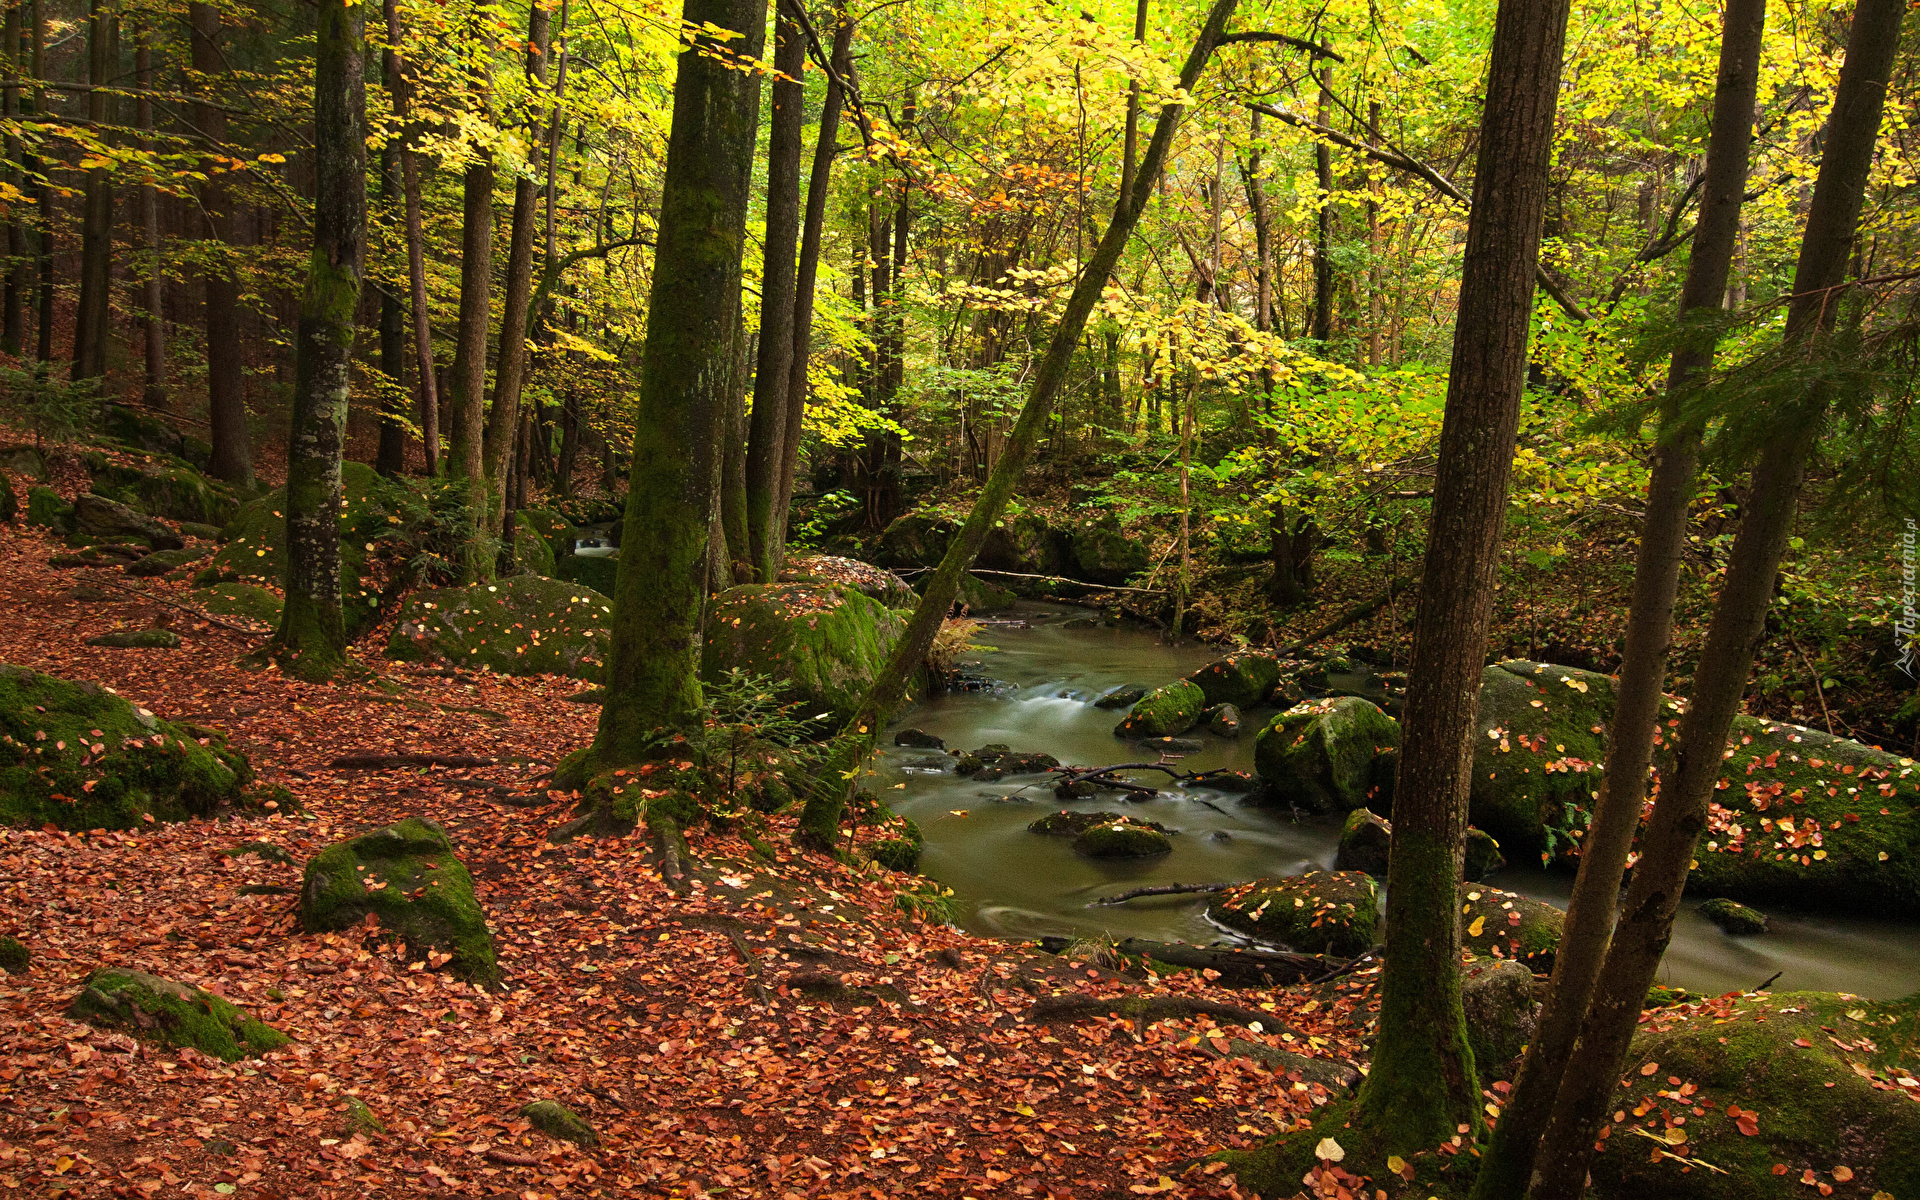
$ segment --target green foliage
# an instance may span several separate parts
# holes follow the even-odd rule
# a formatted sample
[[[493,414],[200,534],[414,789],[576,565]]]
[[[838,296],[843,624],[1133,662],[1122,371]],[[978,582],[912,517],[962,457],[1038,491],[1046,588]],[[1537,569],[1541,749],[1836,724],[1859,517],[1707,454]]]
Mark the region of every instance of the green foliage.
[[[0,366],[0,419],[32,432],[36,444],[72,441],[93,427],[103,402],[98,379],[70,380],[41,368],[17,368]]]

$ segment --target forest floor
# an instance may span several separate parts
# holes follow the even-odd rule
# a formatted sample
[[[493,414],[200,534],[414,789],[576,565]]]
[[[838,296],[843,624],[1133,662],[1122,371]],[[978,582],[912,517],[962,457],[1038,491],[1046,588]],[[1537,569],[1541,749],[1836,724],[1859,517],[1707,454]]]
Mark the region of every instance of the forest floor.
[[[545,833],[570,815],[569,796],[540,790],[541,772],[591,734],[596,709],[567,701],[575,680],[404,672],[398,696],[359,681],[320,687],[236,665],[253,640],[146,598],[77,602],[68,592],[97,573],[49,569],[56,543],[34,531],[0,527],[0,661],[106,685],[166,718],[216,726],[305,811],[109,832],[0,829],[0,932],[20,937],[36,954],[30,974],[0,977],[0,1196],[600,1196],[1240,1196],[1230,1176],[1201,1157],[1300,1124],[1328,1093],[1231,1052],[1232,1038],[1345,1061],[1362,1055],[1372,978],[1265,992],[1227,991],[1192,973],[1142,979],[916,920],[896,902],[912,878],[789,851],[790,820],[769,817],[770,862],[733,833],[695,829],[691,876],[664,880],[641,837],[547,845]],[[461,851],[491,917],[507,981],[490,993],[389,956],[352,935],[302,935],[291,911],[301,863],[332,842],[410,814],[440,821]],[[127,965],[211,989],[292,1037],[289,1048],[234,1065],[75,1024],[63,1014],[88,972]],[[338,770],[327,764],[347,751],[468,753],[500,763],[479,769]],[[530,1130],[519,1107],[552,1098],[589,1118],[602,1141],[585,1150]],[[157,624],[184,635],[179,650],[92,649],[83,640],[113,627]],[[1145,993],[1193,1014],[1144,1026],[1083,1010]],[[283,846],[293,865],[222,852],[254,840]],[[1041,1000],[1062,992],[1097,1002],[1048,1021]],[[347,1098],[363,1101],[387,1132],[354,1131]]]

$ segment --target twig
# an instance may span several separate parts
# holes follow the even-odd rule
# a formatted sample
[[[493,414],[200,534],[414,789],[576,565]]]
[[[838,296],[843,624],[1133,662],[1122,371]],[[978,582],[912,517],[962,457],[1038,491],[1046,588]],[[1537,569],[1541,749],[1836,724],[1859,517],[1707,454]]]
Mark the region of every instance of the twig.
[[[1789,635],[1789,643],[1801,658],[1809,673],[1819,701],[1827,731],[1830,736],[1836,736],[1830,711],[1824,697],[1824,689],[1821,683],[1820,677],[1803,648]]]
[[[1750,991],[1755,993],[1764,991],[1781,977],[1784,971],[1778,971]]]
[[[1115,895],[1094,900],[1089,906],[1113,906],[1135,898],[1172,895],[1216,893],[1237,885],[1229,883],[1188,884],[1176,884],[1151,886],[1132,889]]]
[[[1100,591],[1112,591],[1164,595],[1164,589],[1142,588],[1100,584],[1058,576],[981,569],[975,568],[970,573],[976,575],[1041,580]],[[923,567],[902,569],[894,572],[902,576],[923,574],[936,568]]]

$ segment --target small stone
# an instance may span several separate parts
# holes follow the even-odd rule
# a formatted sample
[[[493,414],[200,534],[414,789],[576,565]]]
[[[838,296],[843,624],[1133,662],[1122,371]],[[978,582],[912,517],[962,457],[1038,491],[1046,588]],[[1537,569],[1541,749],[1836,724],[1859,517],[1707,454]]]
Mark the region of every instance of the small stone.
[[[1218,705],[1203,712],[1202,717],[1209,732],[1224,738],[1236,738],[1240,733],[1242,721],[1240,709],[1231,703]]]
[[[87,639],[87,645],[100,647],[138,649],[159,648],[172,649],[179,648],[182,644],[180,636],[171,630],[157,629],[142,630],[121,630]]]
[[[937,736],[918,729],[904,729],[897,732],[894,737],[894,745],[898,747],[938,750],[945,750],[944,740]]]
[[[1130,708],[1146,695],[1147,689],[1139,686],[1125,685],[1112,689],[1100,695],[1093,703],[1096,708],[1105,709],[1115,709]]]
[[[1390,822],[1365,808],[1352,810],[1344,823],[1335,860],[1336,869],[1344,871],[1359,871],[1377,877],[1384,877],[1388,871],[1392,828]]]
[[[1500,851],[1499,843],[1490,835],[1475,827],[1469,827],[1466,834],[1463,874],[1466,880],[1476,882],[1487,878],[1507,865]]]
[[[1698,911],[1729,934],[1741,936],[1765,933],[1769,926],[1769,918],[1760,911],[1725,898],[1715,898],[1700,904]]]
[[[547,1135],[556,1139],[571,1142],[582,1147],[590,1148],[599,1145],[598,1134],[587,1121],[571,1110],[554,1101],[544,1100],[522,1106],[518,1113]]]
[[[1138,823],[1124,816],[1118,820],[1090,826],[1074,840],[1074,849],[1089,858],[1119,858],[1150,857],[1170,853],[1173,849],[1171,841],[1164,831],[1147,823]]]
[[[1064,780],[1055,785],[1053,792],[1056,797],[1063,800],[1083,799],[1090,798],[1098,794],[1101,789],[1093,781],[1083,780]]]
[[[357,1133],[365,1135],[381,1135],[387,1132],[386,1127],[363,1100],[356,1096],[348,1095],[346,1099],[346,1125],[348,1134]]]

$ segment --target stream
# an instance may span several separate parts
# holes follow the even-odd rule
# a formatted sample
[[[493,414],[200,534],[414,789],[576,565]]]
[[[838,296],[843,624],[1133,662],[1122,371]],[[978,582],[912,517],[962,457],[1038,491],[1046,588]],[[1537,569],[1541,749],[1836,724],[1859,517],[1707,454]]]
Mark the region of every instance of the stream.
[[[926,837],[920,871],[956,892],[962,928],[993,937],[1113,935],[1204,944],[1232,939],[1205,918],[1206,895],[1147,898],[1112,907],[1088,908],[1094,898],[1151,884],[1229,882],[1331,867],[1340,831],[1336,818],[1276,813],[1242,803],[1238,796],[1207,789],[1169,789],[1157,772],[1132,775],[1163,789],[1158,797],[1133,803],[1114,795],[1065,803],[1054,798],[1046,775],[977,782],[926,766],[944,757],[940,752],[885,746],[876,764],[880,776],[870,783],[897,811],[916,820]],[[1125,710],[1099,709],[1091,701],[1117,685],[1158,686],[1188,673],[1220,655],[1218,647],[1163,645],[1152,632],[1091,622],[1085,610],[1027,602],[981,629],[974,640],[995,650],[978,656],[974,668],[995,686],[934,696],[907,711],[893,727],[924,729],[957,750],[1003,742],[1017,752],[1044,751],[1071,765],[1103,765],[1143,759],[1111,732]],[[1888,1000],[1920,990],[1920,925],[1767,906],[1772,929],[1757,937],[1732,937],[1698,915],[1691,901],[1683,905],[1661,972],[1661,982],[1711,994],[1754,987],[1778,972],[1774,990],[1817,989]],[[1072,851],[1069,840],[1029,833],[1029,822],[1061,808],[1121,811],[1177,829],[1174,853],[1143,860],[1090,860]],[[1192,732],[1204,748],[1178,762],[1182,770],[1224,767],[1253,772],[1253,735],[1273,714],[1265,708],[1247,714],[1238,740]],[[1510,865],[1487,882],[1565,907],[1573,881],[1569,873]]]

